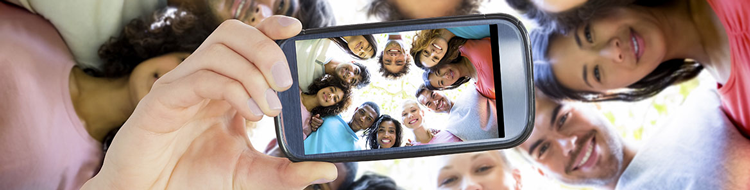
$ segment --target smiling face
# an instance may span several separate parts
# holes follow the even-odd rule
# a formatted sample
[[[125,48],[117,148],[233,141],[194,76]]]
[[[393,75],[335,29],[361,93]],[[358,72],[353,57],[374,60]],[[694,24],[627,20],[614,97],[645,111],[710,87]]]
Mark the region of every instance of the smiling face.
[[[139,102],[151,89],[156,80],[179,65],[183,60],[190,55],[187,53],[171,53],[149,59],[137,65],[130,74],[129,81],[130,89],[133,89],[132,94],[134,98],[133,102]]]
[[[522,153],[527,153],[534,162],[549,176],[571,185],[606,185],[616,180],[624,170],[623,161],[624,150],[622,140],[616,133],[613,126],[600,114],[579,105],[559,104],[545,98],[537,98],[534,129],[529,139],[520,146]]]
[[[562,85],[577,91],[591,91],[604,93],[608,90],[612,90],[626,87],[640,80],[656,69],[658,65],[667,59],[664,33],[653,19],[635,8],[619,8],[612,11],[609,16],[596,20],[578,28],[566,36],[556,36],[552,38],[547,54],[555,76]]]
[[[401,42],[394,40],[390,40],[387,44],[383,53],[383,65],[387,71],[393,73],[397,73],[402,70],[407,63],[408,54],[405,51]]]
[[[169,5],[179,5],[186,6],[190,8],[196,8],[199,10],[193,10],[197,13],[207,13],[213,16],[218,23],[230,19],[236,19],[255,27],[258,24],[264,19],[273,15],[280,15],[293,16],[299,11],[298,0],[169,0]]]
[[[433,112],[438,113],[449,113],[453,105],[453,103],[448,97],[443,94],[439,92],[428,90],[424,90],[417,98],[419,103],[423,105]]]
[[[331,86],[323,88],[317,92],[316,97],[316,98],[322,107],[328,107],[333,105],[341,101],[344,94],[343,90],[337,87]]]
[[[374,49],[371,44],[367,41],[365,37],[360,35],[361,36],[349,36],[344,38],[348,40],[347,41],[348,47],[354,54],[363,59],[367,59],[373,57],[371,56],[375,54]]]
[[[359,67],[355,65],[350,62],[343,62],[338,65],[335,69],[335,74],[338,78],[343,80],[345,83],[350,84],[357,84],[362,79],[361,75],[361,71]]]
[[[427,48],[420,53],[421,58],[420,61],[425,67],[430,68],[438,64],[440,60],[444,57],[447,51],[448,45],[448,41],[441,37],[436,37],[428,44]]]
[[[367,105],[363,105],[355,109],[355,111],[351,121],[350,128],[351,126],[352,130],[356,132],[367,128],[370,127],[375,120],[378,116],[378,115],[373,108]]]
[[[504,190],[511,189],[515,186],[514,177],[511,173],[509,167],[502,156],[498,151],[487,151],[485,152],[479,152],[450,155],[441,157],[438,166],[440,168],[438,176],[437,186],[439,190],[456,189],[481,189]]]
[[[431,85],[437,88],[444,88],[453,85],[459,78],[463,76],[460,69],[458,69],[457,64],[447,64],[441,68],[430,72],[429,76],[429,80]]]
[[[394,122],[390,121],[383,121],[379,126],[377,130],[377,142],[379,146],[380,144],[380,148],[389,148],[393,147],[396,140],[396,126]]]
[[[423,121],[424,111],[418,106],[417,102],[413,101],[408,101],[407,103],[406,101],[402,107],[403,109],[401,116],[402,118],[402,122],[408,129],[413,129],[422,125]]]

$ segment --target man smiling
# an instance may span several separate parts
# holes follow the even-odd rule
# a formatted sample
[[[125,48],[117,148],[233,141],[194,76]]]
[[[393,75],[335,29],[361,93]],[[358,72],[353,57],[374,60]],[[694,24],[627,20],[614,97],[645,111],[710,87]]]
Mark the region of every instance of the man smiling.
[[[378,58],[378,61],[381,67],[379,71],[385,78],[392,79],[397,79],[405,75],[409,71],[409,67],[411,60],[410,54],[408,53],[403,44],[400,35],[389,35],[389,40],[386,45],[382,53]]]
[[[719,101],[715,92],[704,90],[698,90],[693,92],[676,116],[644,142],[642,147],[638,148],[626,142],[603,115],[580,104],[553,101],[537,94],[536,111],[534,130],[528,140],[518,147],[525,156],[537,167],[542,175],[558,180],[569,185],[590,186],[607,189],[747,189],[748,176],[746,159],[750,156],[750,144],[731,124],[721,110]],[[744,168],[737,171],[731,168]]]
[[[371,126],[380,115],[380,110],[378,105],[372,102],[366,102],[354,109],[354,114],[349,122],[345,122],[340,116],[331,116],[323,117],[322,125],[313,132],[304,140],[305,150],[305,154],[312,154],[336,152],[360,150],[362,148],[357,145],[359,138],[356,134],[357,131],[363,130]]]

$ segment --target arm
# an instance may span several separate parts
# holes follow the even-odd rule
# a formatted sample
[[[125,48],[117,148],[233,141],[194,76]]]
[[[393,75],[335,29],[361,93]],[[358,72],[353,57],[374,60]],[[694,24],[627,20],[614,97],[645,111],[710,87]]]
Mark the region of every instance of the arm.
[[[309,184],[331,181],[336,178],[336,168],[332,163],[308,162],[293,163],[288,159],[272,157],[259,152],[250,145],[245,126],[245,120],[258,121],[265,115],[275,116],[280,113],[280,101],[275,94],[266,97],[267,90],[285,91],[290,87],[292,78],[286,62],[280,62],[283,70],[273,69],[278,60],[284,60],[284,54],[273,40],[288,38],[298,34],[302,26],[296,19],[280,16],[271,16],[255,28],[235,20],[226,21],[215,30],[198,49],[176,68],[156,81],[150,93],[141,100],[112,143],[100,172],[85,184],[81,189],[164,189],[168,186],[177,189],[232,187],[240,189],[301,189]]]

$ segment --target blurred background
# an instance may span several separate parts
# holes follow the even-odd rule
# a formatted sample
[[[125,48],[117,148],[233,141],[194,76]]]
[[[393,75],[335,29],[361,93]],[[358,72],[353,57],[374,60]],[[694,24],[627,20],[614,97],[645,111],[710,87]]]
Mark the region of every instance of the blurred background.
[[[703,72],[699,77],[683,84],[670,87],[654,97],[638,102],[619,102],[585,103],[586,106],[590,106],[600,111],[615,126],[622,137],[637,146],[641,145],[642,139],[648,139],[661,125],[669,120],[670,113],[675,112],[691,92],[698,88],[713,88],[716,83],[707,72]],[[359,168],[357,172],[357,178],[366,172],[370,172],[388,176],[395,180],[398,186],[404,189],[435,189],[437,185],[437,172],[431,157],[388,160],[379,161],[359,162]],[[377,18],[368,18],[366,14],[366,7],[370,0],[329,0],[334,10],[338,25],[342,25],[378,22]],[[508,156],[512,165],[521,170],[523,178],[523,189],[587,189],[567,186],[539,175],[534,168],[513,152],[508,152]],[[370,73],[374,73],[373,86],[358,90],[363,96],[353,100],[353,105],[360,105],[364,100],[388,94],[392,96],[405,94],[412,97],[412,90],[388,91],[372,87],[395,85],[401,81],[392,81],[374,82],[382,78],[376,70],[377,67],[369,67]],[[273,119],[267,117],[259,121],[256,128],[248,132],[253,146],[261,150],[268,145],[269,141],[276,137]],[[529,31],[536,25],[522,17],[508,6],[503,0],[483,1],[479,9],[482,14],[499,13],[510,14],[522,20]],[[400,113],[400,107],[388,106],[383,108],[383,112],[397,117]],[[377,38],[379,45],[378,49],[382,50],[386,40],[385,36],[381,36]],[[377,59],[372,59],[365,62],[365,66],[377,65]],[[404,78],[421,77],[419,72],[411,72]],[[403,37],[405,45],[411,44],[411,36],[407,35]],[[352,109],[342,114],[346,121],[351,117]],[[404,138],[413,136],[410,130],[404,130]],[[410,84],[406,82],[398,85],[413,86],[419,84]],[[449,97],[455,98],[456,93],[448,93]],[[427,126],[432,122],[440,121],[427,121]],[[412,65],[412,69],[419,69]],[[432,114],[426,110],[425,114]],[[394,103],[400,105],[400,101]]]

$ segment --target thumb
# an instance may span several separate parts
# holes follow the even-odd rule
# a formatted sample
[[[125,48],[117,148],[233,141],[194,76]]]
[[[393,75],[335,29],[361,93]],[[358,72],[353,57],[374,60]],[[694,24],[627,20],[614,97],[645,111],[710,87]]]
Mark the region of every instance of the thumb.
[[[300,189],[312,184],[318,184],[331,182],[337,178],[338,172],[336,167],[334,164],[325,162],[299,162],[295,163],[290,163],[284,172],[289,176],[284,183],[290,185],[294,187],[300,187]]]

